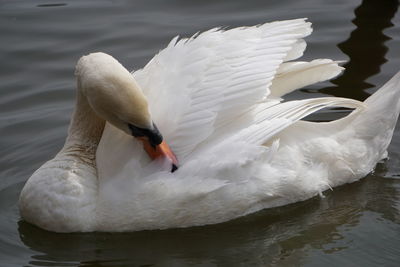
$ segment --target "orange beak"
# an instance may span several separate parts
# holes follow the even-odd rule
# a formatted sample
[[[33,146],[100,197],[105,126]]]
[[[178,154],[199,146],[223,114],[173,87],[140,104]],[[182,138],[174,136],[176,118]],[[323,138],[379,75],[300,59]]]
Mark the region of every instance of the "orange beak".
[[[158,145],[154,146],[150,144],[148,138],[143,137],[137,138],[142,141],[144,150],[145,150],[151,159],[156,159],[160,157],[164,157],[170,160],[172,164],[171,171],[172,172],[173,172],[178,169],[178,162],[177,158],[168,145],[165,141],[163,141]]]
[[[153,123],[152,127],[146,128],[141,128],[136,126],[132,124],[128,124],[131,131],[131,135],[140,140],[143,144],[144,149],[152,160],[162,157],[168,159],[172,165],[171,169],[171,173],[178,169],[178,162],[177,158],[170,148],[163,139],[163,138],[156,125]]]

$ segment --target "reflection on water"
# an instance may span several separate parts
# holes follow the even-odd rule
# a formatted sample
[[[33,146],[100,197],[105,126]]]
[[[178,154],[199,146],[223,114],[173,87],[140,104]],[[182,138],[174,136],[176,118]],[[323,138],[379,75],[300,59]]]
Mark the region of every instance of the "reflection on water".
[[[398,1],[391,0],[307,1],[280,0],[274,1],[190,1],[96,1],[96,6],[90,1],[65,1],[58,3],[19,0],[0,2],[0,32],[2,36],[0,47],[6,53],[0,53],[2,77],[0,95],[0,151],[3,155],[0,159],[0,266],[185,266],[189,265],[212,266],[397,266],[400,261],[400,179],[392,179],[400,172],[395,162],[400,162],[400,141],[391,142],[390,160],[379,164],[375,172],[361,181],[326,192],[324,198],[315,198],[285,207],[267,210],[223,224],[195,228],[115,234],[103,233],[73,234],[57,234],[44,231],[19,220],[16,202],[23,183],[34,169],[55,153],[62,145],[73,103],[73,66],[78,56],[94,50],[106,51],[121,59],[125,65],[136,68],[141,66],[176,34],[190,35],[197,31],[220,25],[229,26],[249,25],[285,18],[310,17],[316,30],[308,39],[314,48],[323,50],[326,58],[343,58],[340,51],[326,54],[325,49],[339,43],[339,49],[349,57],[344,74],[333,81],[334,85],[320,91],[332,95],[363,99],[368,96],[367,89],[373,86],[367,79],[380,72],[388,50],[393,50],[400,40],[398,36],[383,33],[391,24],[398,8]],[[318,32],[320,24],[334,31]],[[380,75],[391,76],[397,70],[393,69]],[[398,42],[390,47],[389,38]],[[350,21],[355,12],[354,29]],[[307,98],[314,95],[302,94]],[[398,129],[395,134],[400,137]]]
[[[64,3],[54,3],[50,4],[40,4],[36,6],[38,7],[56,7],[65,6],[68,4]]]
[[[385,29],[393,26],[391,21],[398,9],[399,0],[363,0],[360,6],[355,9],[356,18],[352,21],[356,26],[356,28],[347,40],[337,45],[349,57],[349,61],[344,65],[345,69],[344,74],[331,81],[338,86],[322,89],[321,92],[337,96],[353,98],[362,101],[366,99],[370,94],[364,90],[376,86],[368,83],[367,79],[372,76],[379,73],[382,65],[387,61],[385,55],[389,49],[383,44],[391,38],[383,33]]]
[[[160,231],[145,231],[133,233],[114,233],[58,234],[45,231],[22,221],[18,223],[21,240],[35,252],[29,264],[41,266],[51,266],[56,261],[59,267],[78,262],[83,266],[185,266],[191,264],[208,264],[218,266],[238,266],[238,260],[244,266],[257,266],[267,264],[275,264],[279,266],[290,266],[308,263],[306,257],[322,250],[323,256],[316,254],[320,262],[325,261],[336,254],[343,254],[343,263],[355,261],[361,266],[366,266],[377,259],[372,247],[366,248],[366,253],[354,253],[361,244],[355,244],[348,233],[359,234],[351,230],[363,220],[369,221],[371,235],[365,238],[373,238],[374,242],[386,242],[388,249],[384,253],[394,253],[393,258],[397,258],[398,249],[390,249],[391,245],[395,246],[399,240],[390,240],[392,236],[378,236],[375,231],[383,226],[383,217],[393,223],[394,232],[400,230],[399,210],[392,205],[398,202],[399,188],[394,188],[391,180],[380,181],[371,175],[364,181],[336,188],[333,192],[327,192],[325,198],[316,198],[289,206],[263,211],[253,215],[223,224],[201,227]],[[376,192],[386,195],[383,200]]]

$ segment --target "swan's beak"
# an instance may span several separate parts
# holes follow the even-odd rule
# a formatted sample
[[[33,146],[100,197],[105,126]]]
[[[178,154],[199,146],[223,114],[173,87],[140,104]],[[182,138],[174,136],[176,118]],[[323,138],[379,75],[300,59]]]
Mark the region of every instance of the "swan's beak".
[[[177,171],[178,167],[178,162],[177,158],[168,145],[163,139],[155,124],[153,124],[153,129],[146,129],[137,127],[133,125],[129,124],[129,127],[131,131],[133,136],[140,140],[143,144],[143,147],[151,159],[156,159],[162,157],[168,159],[171,163],[171,172]]]
[[[176,157],[166,142],[164,141],[163,140],[161,144],[155,146],[155,147],[150,144],[147,139],[141,139],[142,143],[143,141],[143,146],[145,150],[152,159],[156,159],[160,157],[164,157],[170,160],[172,165],[171,168],[171,172],[177,171],[178,167],[178,162]]]

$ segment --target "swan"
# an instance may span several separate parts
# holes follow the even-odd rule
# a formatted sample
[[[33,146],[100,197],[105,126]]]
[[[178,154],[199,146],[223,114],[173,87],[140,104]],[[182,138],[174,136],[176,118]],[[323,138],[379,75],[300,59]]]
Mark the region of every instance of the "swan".
[[[112,56],[99,52],[81,57],[76,66],[77,88],[76,104],[64,146],[56,156],[38,169],[26,182],[19,199],[19,210],[23,219],[44,229],[57,232],[80,232],[101,231],[116,232],[196,226],[223,222],[261,210],[308,199],[336,186],[357,181],[372,171],[377,162],[388,156],[386,150],[391,140],[400,109],[400,74],[395,75],[390,81],[364,102],[344,98],[328,97],[289,101],[283,101],[283,96],[299,88],[335,77],[343,70],[338,61],[319,59],[308,62],[295,60],[301,57],[306,47],[304,38],[312,32],[311,25],[306,19],[294,19],[226,30],[212,29],[186,39],[175,38],[142,69],[130,73]],[[347,117],[329,122],[309,122],[301,119],[323,108],[334,106],[354,109]]]

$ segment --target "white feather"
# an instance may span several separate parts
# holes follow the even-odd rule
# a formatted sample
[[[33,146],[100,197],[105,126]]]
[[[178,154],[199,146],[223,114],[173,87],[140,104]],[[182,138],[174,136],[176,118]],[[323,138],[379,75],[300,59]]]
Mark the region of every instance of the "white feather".
[[[226,31],[215,29],[199,34],[195,38],[181,39],[174,38],[169,45],[151,60],[143,70],[138,71],[133,74],[144,90],[148,97],[154,119],[180,160],[184,161],[186,157],[200,143],[207,139],[218,126],[239,116],[250,109],[269,94],[269,86],[277,70],[290,51],[295,56],[301,56],[300,50],[304,47],[299,40],[311,33],[311,24],[302,19],[287,21],[280,21],[252,27],[237,28]]]
[[[281,64],[273,81],[271,88],[271,97],[278,97],[278,98],[295,90],[312,84],[330,79],[340,74],[344,69],[338,65],[339,61],[333,61],[329,59],[318,59],[310,62],[290,62]]]

